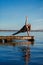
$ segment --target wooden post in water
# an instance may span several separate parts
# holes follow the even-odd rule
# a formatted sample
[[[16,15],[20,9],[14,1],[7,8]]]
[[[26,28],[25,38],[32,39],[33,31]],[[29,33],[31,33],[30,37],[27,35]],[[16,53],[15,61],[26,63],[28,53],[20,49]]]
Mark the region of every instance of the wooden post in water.
[[[5,42],[5,40],[3,38],[2,41],[3,45]]]

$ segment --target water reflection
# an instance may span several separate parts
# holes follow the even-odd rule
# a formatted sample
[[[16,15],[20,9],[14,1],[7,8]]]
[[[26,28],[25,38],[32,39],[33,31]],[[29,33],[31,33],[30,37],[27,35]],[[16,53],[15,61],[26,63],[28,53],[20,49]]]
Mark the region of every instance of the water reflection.
[[[34,44],[34,40],[33,43],[31,40],[30,42],[26,42],[24,43],[23,41],[22,45],[26,45],[20,48],[22,52],[23,53],[22,58],[25,62],[25,65],[29,65],[28,64],[30,60],[30,54],[31,56],[30,51],[30,46],[29,48],[30,43],[32,46]]]
[[[6,45],[17,46],[25,46],[25,45],[29,46],[30,44],[33,45],[34,43],[34,41],[28,41],[24,42],[14,42],[2,43],[0,41],[0,45]]]
[[[25,65],[29,65],[28,64],[30,60],[30,47],[28,46],[29,47],[24,46],[26,47],[22,47],[21,50],[23,54],[22,57],[22,59],[25,63]]]
[[[25,62],[24,65],[28,65],[28,64],[30,60],[31,55],[30,52],[30,45],[33,45],[34,43],[34,41],[28,41],[30,42],[27,41],[25,42],[18,42],[10,43],[12,42],[6,43],[0,43],[0,45],[6,45],[10,46],[8,45],[15,47],[15,46],[19,46],[19,50],[20,48],[19,52],[22,52],[21,58],[23,59],[21,60]]]

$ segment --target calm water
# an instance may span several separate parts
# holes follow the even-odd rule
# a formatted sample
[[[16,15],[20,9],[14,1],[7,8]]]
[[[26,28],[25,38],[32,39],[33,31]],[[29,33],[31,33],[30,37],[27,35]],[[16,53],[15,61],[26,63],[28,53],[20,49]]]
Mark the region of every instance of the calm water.
[[[43,65],[43,32],[31,32],[30,35],[34,35],[35,39],[35,41],[33,42],[31,42],[24,40],[25,41],[21,40],[17,41],[19,40],[15,40],[12,44],[11,42],[9,43],[3,43],[5,44],[1,43],[0,44],[0,65]],[[5,35],[3,36],[10,35],[14,32],[0,32],[0,36],[2,36]],[[26,33],[21,34],[23,33],[19,34],[22,35],[26,35]]]

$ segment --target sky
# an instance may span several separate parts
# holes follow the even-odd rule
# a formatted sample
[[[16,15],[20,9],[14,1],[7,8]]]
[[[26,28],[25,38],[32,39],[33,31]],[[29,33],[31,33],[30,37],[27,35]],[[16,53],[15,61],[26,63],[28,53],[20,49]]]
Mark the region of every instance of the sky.
[[[11,29],[9,30],[20,30],[18,29],[23,28],[21,27],[25,24],[26,16],[28,16],[28,23],[31,24],[31,28],[32,30],[43,29],[43,0],[0,0],[0,29],[1,29],[5,30],[3,29],[7,30]]]

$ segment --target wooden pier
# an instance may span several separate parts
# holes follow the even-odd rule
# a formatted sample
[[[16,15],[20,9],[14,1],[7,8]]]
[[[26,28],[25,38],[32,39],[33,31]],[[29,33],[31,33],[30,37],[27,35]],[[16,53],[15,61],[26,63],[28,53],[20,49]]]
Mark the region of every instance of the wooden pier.
[[[0,42],[12,42],[12,40],[24,40],[33,41],[34,40],[34,36],[0,36]]]

